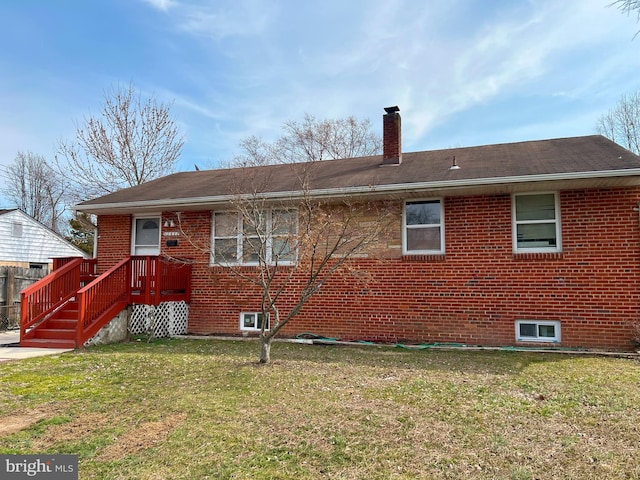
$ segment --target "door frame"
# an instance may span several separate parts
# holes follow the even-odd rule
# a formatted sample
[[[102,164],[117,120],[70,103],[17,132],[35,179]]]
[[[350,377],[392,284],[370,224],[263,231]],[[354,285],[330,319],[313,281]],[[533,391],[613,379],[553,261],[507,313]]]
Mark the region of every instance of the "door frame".
[[[150,212],[152,213],[141,214],[137,214],[132,216],[131,232],[131,244],[130,249],[131,255],[136,255],[136,232],[137,220],[144,219],[153,219],[158,221],[158,238],[157,253],[152,254],[152,256],[159,256],[161,251],[162,231],[162,218],[161,213]]]

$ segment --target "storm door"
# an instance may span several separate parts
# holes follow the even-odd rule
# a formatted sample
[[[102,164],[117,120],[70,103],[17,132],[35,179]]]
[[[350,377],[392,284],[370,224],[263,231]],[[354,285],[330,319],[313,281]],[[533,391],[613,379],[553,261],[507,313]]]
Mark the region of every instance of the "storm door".
[[[139,218],[134,218],[133,232],[132,253],[134,255],[145,255],[156,256],[160,254],[160,217],[141,217]]]

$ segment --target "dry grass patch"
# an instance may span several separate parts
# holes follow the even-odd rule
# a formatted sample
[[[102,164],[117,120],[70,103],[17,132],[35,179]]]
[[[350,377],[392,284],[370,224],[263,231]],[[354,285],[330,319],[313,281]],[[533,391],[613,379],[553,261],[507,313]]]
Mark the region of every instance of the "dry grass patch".
[[[113,444],[104,449],[102,453],[96,458],[100,461],[109,461],[120,460],[129,455],[137,455],[144,450],[164,442],[173,431],[184,422],[186,414],[176,414],[158,421],[144,422],[141,424],[133,426],[122,435],[116,438]]]
[[[78,442],[92,436],[98,431],[106,428],[110,425],[111,421],[108,416],[96,413],[86,413],[75,418],[67,422],[47,426],[45,432],[33,438],[31,442],[31,448],[35,451],[41,452],[48,451],[58,445],[70,442]]]
[[[45,419],[55,416],[58,410],[57,408],[52,406],[43,405],[38,408],[24,411],[22,412],[0,417],[0,437],[7,436],[25,429],[28,428]]]
[[[0,369],[6,381],[0,386],[0,397],[6,410],[45,411],[47,405],[69,405],[62,411],[56,410],[57,425],[49,418],[0,438],[0,453],[79,453],[82,479],[226,478],[231,479],[358,479],[469,478],[473,479],[640,478],[640,388],[640,365],[634,360],[507,352],[411,351],[396,349],[326,347],[277,344],[273,346],[273,365],[257,366],[258,345],[250,342],[163,341],[87,349],[83,353],[13,364],[12,371]]]

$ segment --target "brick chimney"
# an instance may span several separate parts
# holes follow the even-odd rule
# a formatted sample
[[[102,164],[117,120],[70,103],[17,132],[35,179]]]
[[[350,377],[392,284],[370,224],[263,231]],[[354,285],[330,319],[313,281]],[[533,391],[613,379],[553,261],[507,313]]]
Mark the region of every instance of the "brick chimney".
[[[393,106],[384,108],[386,113],[383,117],[383,160],[382,165],[400,165],[402,161],[401,138],[401,119],[398,106]]]

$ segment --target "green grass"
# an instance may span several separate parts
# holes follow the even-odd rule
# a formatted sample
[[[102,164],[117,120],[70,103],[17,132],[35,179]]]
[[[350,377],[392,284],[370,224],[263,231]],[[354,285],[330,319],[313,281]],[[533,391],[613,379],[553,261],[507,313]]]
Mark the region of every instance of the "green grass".
[[[504,351],[483,352],[323,346],[276,343],[272,348],[272,365],[257,365],[258,345],[252,342],[166,340],[90,348],[80,352],[0,364],[0,453],[78,453],[81,479],[358,479],[473,478],[523,479],[574,478],[586,479],[640,478],[640,363],[627,359]]]

